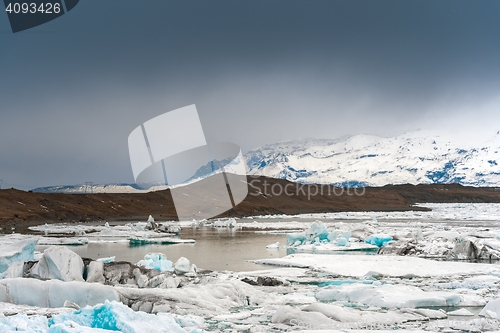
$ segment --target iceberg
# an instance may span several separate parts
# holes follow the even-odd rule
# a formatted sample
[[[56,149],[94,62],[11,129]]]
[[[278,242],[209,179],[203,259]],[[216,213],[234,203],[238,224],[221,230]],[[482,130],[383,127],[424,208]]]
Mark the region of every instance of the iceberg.
[[[238,223],[237,223],[236,219],[232,218],[228,218],[224,219],[217,219],[217,220],[213,222],[213,226],[217,228],[234,228],[238,227]]]
[[[489,318],[500,319],[500,299],[495,299],[489,301],[479,314],[479,316],[481,316]]]
[[[139,261],[136,265],[143,267],[147,269],[153,269],[161,271],[166,271],[173,272],[174,270],[172,261],[168,260],[165,254],[161,253],[150,253],[145,255],[144,259]]]
[[[179,275],[183,275],[190,272],[194,272],[194,266],[195,265],[191,266],[190,262],[187,258],[183,257],[180,257],[177,261],[174,266],[174,272]]]
[[[38,245],[64,245],[71,246],[84,245],[89,243],[89,242],[88,238],[82,237],[70,237],[66,238],[50,237],[41,237],[38,242]]]
[[[130,245],[136,245],[159,244],[165,245],[169,244],[178,244],[195,243],[195,240],[189,239],[182,239],[170,237],[131,237],[127,240],[129,240]]]
[[[316,239],[320,241],[329,241],[329,233],[325,226],[323,222],[319,221],[315,222],[313,222],[309,228],[305,231],[306,239],[306,241],[310,243],[315,241]]]
[[[49,280],[45,281],[29,278],[0,279],[0,302],[6,302],[16,304],[21,304],[40,307],[52,308],[63,307],[66,301],[74,303],[81,307],[102,303],[107,300],[121,301],[120,294],[112,287],[99,284],[89,283],[77,281],[68,282],[64,282],[57,280]]]
[[[306,240],[306,238],[305,233],[301,232],[297,233],[295,233],[287,234],[286,237],[287,246],[292,247],[302,245]]]
[[[176,321],[175,318],[169,315],[153,315],[142,312],[135,312],[126,306],[120,303],[107,301],[102,304],[92,307],[87,307],[72,313],[60,314],[55,316],[48,321],[51,328],[55,325],[70,326],[72,322],[84,327],[103,329],[113,331],[118,331],[126,333],[149,333],[153,332],[166,333],[187,333]]]
[[[162,313],[158,315],[149,314],[142,312],[135,312],[121,303],[114,301],[106,301],[93,307],[88,306],[80,310],[57,314],[53,315],[50,319],[44,316],[29,317],[25,314],[0,318],[0,330],[3,332],[23,331],[37,333],[102,333],[114,331],[118,331],[126,333],[149,333],[154,332],[165,333],[169,332],[176,333],[187,333],[181,324],[190,325],[191,333],[204,326],[204,322],[202,319],[194,320],[189,317],[179,316],[175,317],[171,315]]]
[[[366,243],[380,247],[386,246],[387,244],[393,240],[392,236],[385,234],[381,233],[379,234],[373,234],[367,237],[365,240]]]
[[[84,281],[83,276],[84,266],[83,261],[79,255],[64,246],[61,247],[57,246],[51,246],[45,250],[41,259],[31,268],[31,276],[40,279],[57,279],[63,281]]]
[[[105,283],[104,270],[104,263],[101,261],[91,261],[86,268],[87,272],[87,274],[86,281],[90,283],[98,283],[103,284]]]
[[[483,299],[474,295],[462,295],[457,293],[438,291],[424,291],[417,287],[404,285],[382,285],[378,286],[362,284],[351,284],[332,287],[325,287],[316,294],[316,298],[321,301],[334,301],[347,302],[356,305],[372,306],[383,308],[411,308],[434,307],[469,306],[480,306],[485,304]]]
[[[37,244],[38,238],[28,238],[16,242],[11,244],[4,244],[0,245],[0,276],[15,262],[24,262],[33,260],[35,248]]]

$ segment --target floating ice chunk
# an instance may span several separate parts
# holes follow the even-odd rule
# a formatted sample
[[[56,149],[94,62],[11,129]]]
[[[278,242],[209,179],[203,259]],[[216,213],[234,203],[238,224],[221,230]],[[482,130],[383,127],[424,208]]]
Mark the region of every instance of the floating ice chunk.
[[[271,249],[278,249],[279,247],[279,242],[275,242],[277,243],[270,244],[266,246],[266,248]]]
[[[300,245],[293,248],[293,253],[331,253],[349,251],[374,251],[378,250],[378,247],[374,245],[363,243],[345,243],[345,245],[339,245],[337,239],[337,243],[323,243],[316,245],[317,244],[304,245]]]
[[[271,323],[276,323],[296,326],[303,327],[307,327],[313,329],[317,329],[329,327],[336,327],[336,321],[329,318],[322,313],[318,312],[306,312],[293,308],[287,305],[279,307],[273,315],[271,319]]]
[[[150,253],[145,255],[144,259],[138,262],[136,266],[141,266],[146,268],[149,269],[153,269],[163,271],[168,271],[172,272],[174,270],[172,261],[168,260],[167,259],[166,255],[162,253]]]
[[[83,275],[84,265],[80,256],[66,247],[51,246],[45,250],[43,255],[39,262],[34,265],[31,271],[31,276],[40,279],[56,279],[64,281],[83,281]]]
[[[380,233],[379,234],[375,234],[368,236],[365,240],[365,242],[369,244],[379,246],[377,247],[382,247],[388,244],[393,239],[392,236],[386,234]]]
[[[499,319],[500,317],[500,299],[495,299],[489,301],[479,314],[479,316],[481,316],[489,318]]]
[[[348,239],[347,239],[343,237],[338,237],[336,240],[338,246],[346,246],[348,242]]]
[[[305,233],[301,232],[297,233],[286,234],[287,245],[288,246],[294,247],[300,245],[304,243],[306,239],[306,237]]]
[[[176,274],[183,275],[191,271],[191,265],[189,260],[188,259],[184,257],[180,257],[177,261],[174,266],[174,270]]]
[[[41,307],[51,308],[64,306],[65,301],[69,301],[76,304],[81,307],[89,305],[95,305],[106,300],[113,300],[120,301],[120,294],[112,287],[103,285],[76,281],[68,282],[64,282],[57,280],[52,280],[44,281],[28,278],[16,278],[14,279],[8,279],[0,280],[0,302],[7,302],[15,304],[22,304]]]
[[[323,314],[329,318],[333,319],[339,322],[348,322],[366,325],[384,323],[385,325],[389,325],[406,322],[410,320],[423,319],[428,319],[429,317],[418,313],[414,310],[401,313],[393,311],[380,312],[370,311],[361,311],[357,309],[349,308],[333,304],[319,303],[313,303],[303,308],[302,311],[313,312],[318,312]],[[435,311],[438,312],[442,314],[440,311]]]
[[[41,237],[38,242],[38,245],[73,245],[71,246],[79,245],[83,245],[88,244],[89,241],[88,238],[82,237],[56,238],[58,237]]]
[[[323,242],[330,242],[330,240],[335,238],[337,235],[336,233],[330,234],[327,230],[325,226],[322,221],[313,222],[306,231],[297,233],[287,234],[287,246],[296,246],[306,244],[318,243]]]
[[[36,238],[27,238],[11,244],[6,244],[0,245],[0,275],[6,271],[12,263],[17,262],[23,262],[33,260],[35,247],[36,247],[38,239]]]
[[[105,283],[104,270],[104,263],[100,261],[91,261],[87,267],[87,277],[86,281],[90,283],[98,283],[103,284]]]
[[[403,285],[385,285],[377,286],[362,284],[351,284],[324,288],[315,295],[317,299],[323,301],[337,301],[350,302],[359,305],[375,306],[385,308],[411,308],[441,306],[477,306],[485,303],[479,296],[471,295],[461,295],[456,293],[436,291],[437,292],[426,292],[416,287]]]
[[[447,318],[447,314],[442,310],[437,310],[421,308],[417,308],[419,309],[410,309],[412,310],[405,309],[406,311],[410,311],[414,313],[416,313],[426,317],[426,318],[433,319],[442,319]]]
[[[457,310],[448,312],[446,313],[450,316],[474,316],[474,314],[468,310],[464,308]]]
[[[217,219],[213,224],[214,227],[219,228],[225,228],[223,227],[232,228],[236,228],[238,225],[236,219],[232,218],[229,218],[225,219]]]
[[[306,239],[306,241],[311,242],[315,240],[315,239],[319,239],[319,241],[329,241],[329,233],[326,228],[323,222],[319,221],[312,223],[310,227],[305,231]]]
[[[171,237],[156,237],[152,238],[146,237],[130,237],[129,240],[130,245],[136,245],[157,244],[176,244],[195,243],[195,240],[189,239],[182,239]]]
[[[108,263],[115,262],[116,258],[116,256],[110,256],[112,257],[108,257],[100,258],[96,259],[96,261],[104,263]]]

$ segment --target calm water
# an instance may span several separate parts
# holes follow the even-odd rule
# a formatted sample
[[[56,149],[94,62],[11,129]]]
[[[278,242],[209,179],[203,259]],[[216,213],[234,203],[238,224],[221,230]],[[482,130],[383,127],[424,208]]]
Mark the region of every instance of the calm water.
[[[188,228],[181,231],[181,239],[196,239],[196,244],[155,245],[131,246],[127,243],[92,243],[82,246],[73,246],[69,248],[81,256],[96,259],[100,257],[116,256],[116,260],[122,260],[135,263],[144,258],[145,253],[160,252],[166,254],[167,258],[174,262],[179,258],[183,256],[187,258],[199,268],[222,271],[222,270],[241,271],[264,269],[270,269],[272,266],[261,266],[245,260],[282,257],[286,255],[286,249],[266,249],[267,245],[278,242],[282,245],[286,244],[286,236],[282,234],[268,234],[256,233],[252,230],[238,230],[226,228],[201,228],[195,229]],[[49,246],[38,246],[37,250],[42,251]]]

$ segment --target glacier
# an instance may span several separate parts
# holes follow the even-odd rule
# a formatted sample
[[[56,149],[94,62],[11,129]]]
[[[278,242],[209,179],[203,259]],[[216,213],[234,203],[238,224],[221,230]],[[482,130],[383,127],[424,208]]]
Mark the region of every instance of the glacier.
[[[309,139],[281,142],[270,144],[250,151],[244,156],[247,160],[250,175],[260,175],[302,183],[328,184],[345,187],[383,186],[389,184],[431,184],[459,183],[463,185],[482,186],[500,186],[500,134],[491,133],[489,137],[482,136],[477,142],[473,142],[470,137],[465,138],[459,133],[446,133],[420,130],[406,133],[393,137],[382,137],[367,135],[359,135],[331,140]]]

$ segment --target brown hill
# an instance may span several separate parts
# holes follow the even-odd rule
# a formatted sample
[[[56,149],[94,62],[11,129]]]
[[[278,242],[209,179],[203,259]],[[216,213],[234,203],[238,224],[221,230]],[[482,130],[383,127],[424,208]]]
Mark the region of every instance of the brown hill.
[[[411,206],[417,203],[430,203],[500,202],[500,189],[467,187],[456,184],[444,185],[399,185],[350,190],[324,185],[303,185],[283,180],[261,177],[248,177],[249,193],[245,200],[234,208],[221,215],[238,217],[269,214],[291,214],[321,212],[360,211],[398,211],[421,209]],[[140,220],[145,221],[150,214],[160,221],[176,219],[176,214],[171,195],[169,190],[137,194],[114,193],[106,194],[83,194],[37,193],[9,189],[0,191],[0,225],[5,231],[15,226],[18,231],[32,225],[65,221],[132,220]],[[193,206],[203,201],[203,196],[194,194],[193,199]],[[206,182],[210,186],[210,177]],[[288,195],[283,193],[286,187]]]

